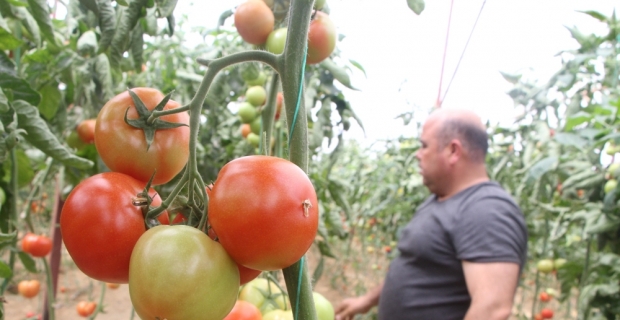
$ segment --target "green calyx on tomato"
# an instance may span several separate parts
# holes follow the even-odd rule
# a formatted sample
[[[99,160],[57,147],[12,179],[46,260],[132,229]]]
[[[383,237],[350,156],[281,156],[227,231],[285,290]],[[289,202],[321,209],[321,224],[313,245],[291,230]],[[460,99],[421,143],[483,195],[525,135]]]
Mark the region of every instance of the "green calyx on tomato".
[[[167,226],[162,225],[149,229],[139,239],[132,251],[129,269],[129,291],[132,304],[141,319],[223,319],[232,309],[236,301],[239,288],[239,272],[235,263],[220,244],[212,240],[203,232],[193,227],[181,225]]]
[[[126,110],[124,119],[127,124],[133,127],[144,130],[144,132],[147,144],[147,152],[153,142],[156,130],[172,129],[189,125],[185,123],[176,123],[165,121],[159,118],[151,119],[150,118],[153,112],[158,111],[162,111],[170,99],[172,93],[167,94],[156,106],[152,112],[146,107],[144,103],[136,93],[129,89],[128,92],[132,99],[139,117],[138,119],[128,119],[127,117],[128,107]]]
[[[281,54],[284,50],[287,34],[287,28],[280,28],[275,30],[270,33],[267,39],[265,48],[268,51],[275,54]]]
[[[139,120],[141,117],[139,113],[142,106],[149,110],[153,110],[160,106],[165,98],[163,93],[156,89],[139,87],[131,89],[142,103],[136,103],[129,91],[125,91],[110,99],[99,112],[96,123],[95,132],[95,145],[98,153],[105,164],[111,171],[123,173],[133,177],[143,182],[149,181],[155,171],[153,185],[165,184],[174,178],[185,166],[189,158],[189,140],[190,133],[188,112],[183,110],[178,102],[168,99],[163,109],[167,114],[160,117],[153,121],[155,127],[165,122],[184,125],[164,130],[151,130],[155,137],[149,148],[144,130],[138,130],[127,123],[124,118]],[[142,117],[146,123],[151,121]]]

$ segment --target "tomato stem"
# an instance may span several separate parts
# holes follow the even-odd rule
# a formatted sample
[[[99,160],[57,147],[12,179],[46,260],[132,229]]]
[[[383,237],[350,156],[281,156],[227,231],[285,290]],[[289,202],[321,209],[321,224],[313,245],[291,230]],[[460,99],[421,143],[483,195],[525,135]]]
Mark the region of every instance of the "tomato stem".
[[[270,143],[272,135],[274,122],[276,111],[277,96],[279,80],[279,75],[276,73],[274,73],[269,84],[268,94],[265,106],[261,113],[261,137],[264,131],[266,135],[264,144],[261,138],[260,152],[261,154],[270,155],[271,151]]]
[[[162,116],[168,115],[185,112],[189,110],[191,106],[187,105],[185,106],[173,109],[157,111],[157,110],[152,111],[150,115],[147,120],[147,123],[151,124],[158,118]]]
[[[48,298],[47,299],[47,303],[49,315],[49,320],[54,320],[55,316],[54,309],[54,303],[55,299],[53,290],[52,275],[51,270],[48,263],[46,258],[44,257],[40,259],[42,259],[46,273],[46,280],[47,294]]]
[[[99,313],[103,311],[103,303],[105,295],[106,289],[106,285],[104,282],[100,282],[101,287],[100,298],[99,296],[99,301],[96,308],[94,312],[89,318],[89,320],[93,320],[98,314]]]
[[[16,223],[18,215],[17,203],[18,191],[18,171],[17,156],[15,148],[10,150],[11,162],[11,167],[9,188],[10,196],[6,200],[10,199],[9,204],[10,205],[9,212],[9,221],[7,224],[7,233],[11,233]],[[12,275],[6,278],[5,278],[0,289],[0,295],[3,295],[7,287],[13,276]],[[9,263],[9,268],[14,271],[15,257],[16,254],[14,250],[10,250]],[[11,242],[12,247],[17,247],[17,236]]]

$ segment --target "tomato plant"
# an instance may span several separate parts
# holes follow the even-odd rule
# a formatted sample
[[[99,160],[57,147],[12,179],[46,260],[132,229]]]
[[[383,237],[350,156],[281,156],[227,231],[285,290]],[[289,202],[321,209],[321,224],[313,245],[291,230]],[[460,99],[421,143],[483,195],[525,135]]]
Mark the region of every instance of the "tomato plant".
[[[18,290],[19,294],[27,298],[32,298],[39,294],[40,286],[40,282],[37,280],[23,280],[18,283]]]
[[[223,167],[219,173],[211,193],[209,204],[209,219],[222,245],[235,261],[244,266],[258,270],[278,270],[289,266],[300,259],[311,246],[318,228],[318,208],[315,190],[307,175],[296,165],[284,159],[267,156],[248,156],[232,160]]]
[[[237,300],[232,310],[223,320],[262,320],[262,316],[260,311],[257,307],[250,303],[242,300]]]
[[[239,300],[247,301],[255,306],[264,314],[269,311],[273,310],[277,308],[282,309],[286,309],[288,300],[287,297],[281,289],[274,283],[264,278],[256,278],[243,286],[239,294]]]
[[[287,34],[287,28],[278,28],[270,33],[267,39],[265,47],[266,47],[266,50],[275,54],[281,54],[284,50]]]
[[[125,174],[114,172],[107,172],[92,176],[83,181],[74,188],[66,199],[61,213],[60,226],[63,239],[67,250],[79,269],[91,278],[105,282],[122,283],[128,283],[129,262],[132,250],[139,238],[146,230],[144,218],[141,207],[134,204],[138,194],[143,191],[145,184]],[[152,198],[152,205],[157,206],[162,202],[159,197],[152,188],[148,193]],[[168,213],[164,212],[158,219],[161,224],[169,224]]]
[[[272,11],[262,0],[248,0],[237,7],[234,14],[234,21],[237,31],[243,39],[245,41],[251,44],[260,45],[264,43],[272,30],[274,26],[275,19]]]
[[[86,119],[79,123],[76,127],[76,131],[80,139],[84,142],[89,144],[94,142],[95,137],[95,133],[96,119]]]
[[[90,301],[81,301],[76,305],[76,310],[79,315],[83,317],[88,317],[93,314],[97,306],[98,305],[94,302]]]
[[[159,185],[168,182],[184,168],[189,156],[189,128],[185,126],[160,130],[155,131],[152,143],[149,147],[145,135],[146,130],[135,128],[124,121],[125,115],[131,120],[137,119],[139,115],[134,102],[129,93],[125,91],[112,98],[102,108],[97,118],[95,130],[95,145],[103,161],[112,171],[119,172],[129,175],[141,181],[149,181],[154,172],[153,185]],[[162,100],[164,96],[160,91],[150,88],[133,88],[132,90],[142,101],[148,110],[153,110]],[[162,116],[157,120],[188,125],[190,116],[186,112]],[[177,102],[170,99],[162,110],[170,110],[180,107]]]
[[[22,240],[21,249],[25,252],[30,254],[35,257],[43,257],[50,253],[52,246],[52,241],[47,237],[43,235],[36,235],[32,233],[27,233]]]
[[[239,272],[234,262],[220,245],[198,229],[186,225],[166,226],[151,227],[138,241],[132,253],[129,274],[129,290],[131,300],[137,314],[143,319],[222,319],[230,312],[236,302],[239,285]]]
[[[333,306],[330,301],[325,298],[324,296],[317,292],[313,292],[313,298],[317,314],[317,320],[334,320],[335,316],[335,312]]]
[[[310,24],[308,34],[308,47],[307,64],[316,64],[322,61],[331,55],[335,48],[336,42],[336,29],[334,24],[326,13],[317,10],[314,20]]]

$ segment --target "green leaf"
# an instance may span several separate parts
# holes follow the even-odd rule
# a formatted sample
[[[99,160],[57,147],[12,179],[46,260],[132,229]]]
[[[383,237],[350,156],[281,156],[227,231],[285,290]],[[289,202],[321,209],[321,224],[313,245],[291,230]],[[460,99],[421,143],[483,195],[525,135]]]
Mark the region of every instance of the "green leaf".
[[[1,88],[0,91],[0,113],[4,113],[9,111],[9,110],[8,100]],[[0,128],[2,128],[1,125],[2,125],[0,121]],[[2,131],[4,130],[0,130],[0,134]]]
[[[38,105],[40,101],[40,97],[38,93],[29,86],[28,82],[18,77],[15,70],[15,66],[8,56],[2,51],[0,51],[0,89],[1,87],[6,95],[8,90],[11,91],[13,99],[17,100],[18,99],[24,100],[34,105]]]
[[[56,44],[56,38],[55,40],[54,30],[53,26],[51,22],[50,13],[49,7],[46,0],[28,0],[29,8],[41,31],[49,43]]]
[[[587,146],[588,142],[583,138],[577,135],[578,134],[561,132],[555,135],[554,138],[557,142],[563,145],[568,146],[573,146],[577,148],[583,148]]]
[[[583,13],[584,13],[602,22],[607,22],[608,20],[608,18],[604,15],[596,11],[577,11]]]
[[[546,158],[542,159],[533,165],[528,172],[528,178],[530,179],[537,180],[543,176],[546,173],[556,168],[558,163],[558,158],[554,156],[551,156]]]
[[[103,53],[98,55],[95,59],[94,67],[95,71],[95,76],[99,81],[102,87],[104,94],[104,99],[109,100],[114,94],[113,90],[112,75],[108,58],[106,54]]]
[[[0,27],[8,31],[10,29],[6,21],[2,15],[1,12],[2,12],[1,5],[0,6]]]
[[[95,32],[90,30],[83,33],[79,38],[77,42],[77,47],[78,51],[82,54],[87,54],[91,55],[93,53],[97,51],[98,44],[97,43],[97,38]]]
[[[564,129],[565,131],[569,131],[573,128],[577,126],[586,122],[590,121],[593,117],[592,115],[583,111],[580,111],[567,118],[566,123]]]
[[[79,1],[82,5],[90,10],[96,14],[99,14],[99,8],[96,0],[79,0]]]
[[[124,53],[127,49],[129,44],[129,38],[131,30],[134,28],[140,17],[142,8],[146,6],[146,0],[133,0],[127,9],[123,10],[120,20],[111,43],[111,50],[109,58],[110,59],[110,63],[114,68],[119,67]]]
[[[119,5],[127,7],[129,5],[127,1],[123,0],[116,0],[116,3]]]
[[[10,278],[13,274],[13,273],[11,269],[4,261],[0,261],[0,278]]]
[[[407,0],[407,3],[409,7],[412,11],[418,15],[420,15],[422,11],[423,11],[425,7],[425,3],[424,0]]]
[[[37,271],[36,266],[35,260],[27,253],[23,252],[18,252],[18,256],[20,259],[22,263],[27,270],[32,273],[38,273],[38,269]]]
[[[34,107],[26,102],[21,100],[13,101],[13,106],[18,116],[18,124],[19,128],[23,129],[28,133],[25,137],[28,142],[42,151],[49,156],[62,163],[68,166],[75,167],[79,169],[86,169],[93,166],[93,162],[77,156],[73,154],[62,144],[58,140],[54,134],[50,130],[44,120],[40,118],[38,109]]]
[[[349,59],[349,62],[354,66],[363,72],[365,77],[367,77],[366,71],[365,70],[362,65],[358,62],[351,59]]]
[[[61,92],[56,84],[48,84],[40,90],[42,97],[41,102],[38,106],[39,111],[46,119],[51,120],[56,114],[60,105],[62,98]]]
[[[36,45],[39,46],[41,45],[41,31],[39,26],[36,20],[32,15],[26,8],[20,7],[16,7],[14,12],[16,16],[20,19],[23,25],[31,36]]]
[[[0,26],[0,50],[10,50],[14,49],[18,47],[22,44],[22,41],[21,41],[14,36],[8,31],[4,28]]]
[[[11,233],[4,233],[0,232],[0,243],[8,242],[13,240],[16,238],[17,234],[17,232],[15,231]],[[0,204],[4,203],[2,202],[4,201],[0,201]]]
[[[31,164],[30,159],[22,149],[17,149],[16,151],[17,165],[18,170],[17,175],[17,182],[19,187],[25,187],[31,182],[35,175],[34,170]],[[10,172],[10,161],[5,161],[3,165],[5,172]],[[10,179],[10,177],[6,175],[5,179]]]
[[[114,36],[116,27],[116,14],[114,9],[111,4],[111,0],[96,0],[99,8],[99,27],[101,31],[101,36],[99,42],[99,53],[106,51],[110,45]]]
[[[144,62],[143,54],[144,48],[144,42],[142,25],[137,23],[132,32],[131,51],[131,56],[134,64],[134,68],[138,74],[142,72],[142,65]]]
[[[516,84],[521,79],[522,75],[516,75],[510,74],[503,72],[500,71],[500,73],[504,78],[507,81],[513,84]]]
[[[320,65],[328,70],[333,76],[337,80],[342,84],[349,88],[355,90],[359,90],[352,86],[350,82],[350,78],[348,74],[345,69],[335,64],[334,61],[328,58],[321,62]]]
[[[333,252],[332,252],[330,247],[327,243],[323,241],[319,241],[318,243],[318,247],[320,251],[320,253],[324,256],[330,257],[332,258],[336,258],[336,257]]]
[[[324,260],[325,260],[323,256],[321,256],[318,264],[313,273],[312,278],[312,287],[314,287],[322,275],[324,270],[324,264],[325,266]]]
[[[157,7],[156,12],[157,12],[159,17],[166,17],[171,16],[176,6],[178,0],[156,0]]]
[[[23,1],[17,0],[7,0],[7,2],[14,6],[23,7],[27,7],[28,5],[28,3]]]

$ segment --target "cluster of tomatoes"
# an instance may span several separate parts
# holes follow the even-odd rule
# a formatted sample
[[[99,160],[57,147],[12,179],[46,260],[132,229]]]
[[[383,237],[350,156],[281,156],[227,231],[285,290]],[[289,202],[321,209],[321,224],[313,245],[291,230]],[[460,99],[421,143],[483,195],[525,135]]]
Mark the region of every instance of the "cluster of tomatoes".
[[[254,147],[258,147],[260,143],[261,121],[260,113],[262,108],[266,101],[266,92],[263,86],[250,86],[245,93],[245,101],[240,103],[237,115],[242,123],[240,130],[243,137]],[[276,102],[276,107],[275,120],[279,119],[283,103],[283,94],[278,91]],[[271,143],[275,142],[272,139]]]
[[[275,54],[281,54],[284,50],[287,34],[287,27],[279,28],[274,30],[275,22],[275,17],[269,5],[273,6],[273,1],[253,0],[247,0],[236,8],[234,16],[235,27],[242,38],[248,43],[256,45],[264,45],[265,49]],[[336,29],[334,24],[326,13],[317,10],[309,26],[308,35],[308,47],[306,61],[307,64],[316,64],[324,60],[331,55],[335,48],[336,44]],[[313,4],[315,9],[320,10],[324,5],[326,1],[317,1]]]
[[[141,122],[153,122],[148,112],[165,103],[164,111],[177,108],[178,104],[155,89],[134,88],[113,98],[102,108],[95,122],[94,142],[101,159],[111,171],[98,174],[83,180],[71,192],[64,203],[60,220],[61,231],[66,248],[78,268],[91,278],[109,283],[128,283],[132,303],[137,314],[144,319],[223,319],[233,308],[238,299],[240,286],[256,278],[262,271],[283,269],[298,261],[313,243],[318,227],[318,203],[314,187],[303,170],[288,160],[267,156],[247,156],[230,161],[221,169],[213,186],[205,188],[208,198],[208,223],[204,230],[185,225],[182,219],[171,222],[166,210],[158,216],[159,225],[146,230],[145,215],[150,208],[161,206],[162,201],[152,188],[145,189],[150,178],[154,185],[167,183],[183,169],[188,158],[189,128],[184,126],[156,130],[147,144],[148,128],[141,128]],[[167,122],[187,124],[190,120],[186,111],[157,118]],[[260,104],[265,92],[260,92],[259,99],[247,93],[248,103]]]

